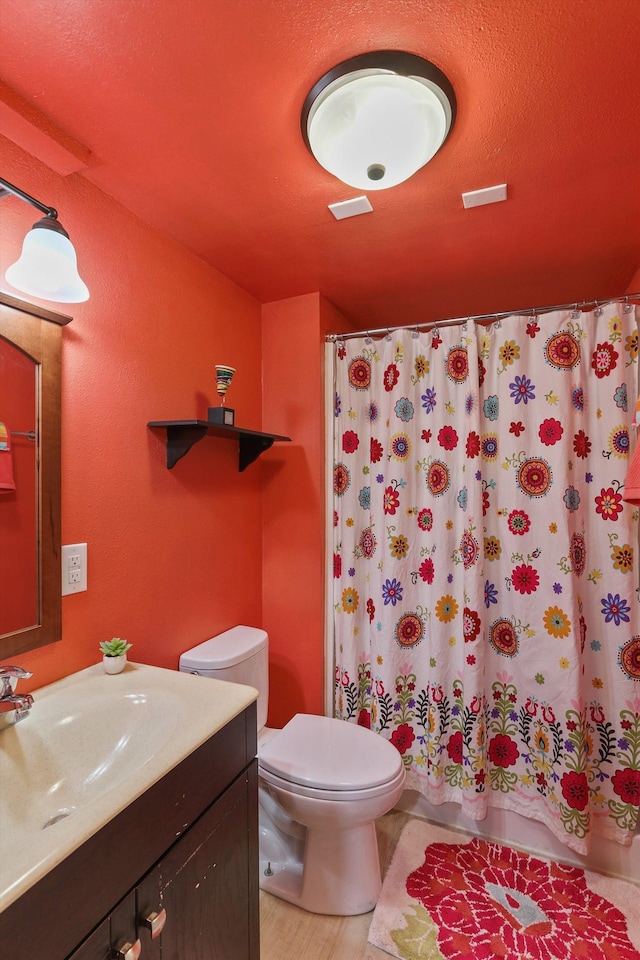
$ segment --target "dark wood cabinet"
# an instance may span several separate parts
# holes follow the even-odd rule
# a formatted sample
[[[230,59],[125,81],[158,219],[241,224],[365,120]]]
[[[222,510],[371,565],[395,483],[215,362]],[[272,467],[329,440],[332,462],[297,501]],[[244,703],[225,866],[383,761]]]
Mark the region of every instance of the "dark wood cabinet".
[[[139,884],[136,892],[138,919],[162,908],[166,917],[162,931],[154,940],[147,928],[138,929],[142,948],[141,960],[239,960],[258,956],[256,945],[252,943],[253,924],[248,921],[247,908],[252,898],[253,879],[257,877],[258,864],[254,862],[252,846],[246,827],[250,813],[250,797],[247,787],[253,792],[255,773],[253,768],[245,779],[241,778],[201,818],[182,839]]]
[[[114,955],[111,949],[110,924],[110,919],[108,918],[100,924],[98,928],[84,943],[78,950],[74,951],[70,960],[111,960]]]
[[[0,914],[0,942],[10,943],[19,930],[20,953],[43,960],[111,960],[126,943],[134,947],[129,957],[134,960],[139,939],[139,960],[259,960],[258,818],[256,742],[256,708],[254,703],[209,739]],[[154,937],[149,927],[158,928]]]
[[[124,951],[129,946],[135,951],[136,934],[135,895],[132,891],[98,927],[71,956],[70,960],[112,960]]]

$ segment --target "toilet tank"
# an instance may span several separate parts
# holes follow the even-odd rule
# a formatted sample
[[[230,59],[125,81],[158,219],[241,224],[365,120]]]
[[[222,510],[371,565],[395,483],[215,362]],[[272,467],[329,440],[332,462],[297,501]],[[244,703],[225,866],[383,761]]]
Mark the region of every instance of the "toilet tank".
[[[257,702],[257,724],[259,732],[266,724],[268,705],[268,634],[261,629],[239,625],[205,641],[185,652],[180,656],[179,667],[180,671],[232,682],[240,683],[255,687],[259,694]]]

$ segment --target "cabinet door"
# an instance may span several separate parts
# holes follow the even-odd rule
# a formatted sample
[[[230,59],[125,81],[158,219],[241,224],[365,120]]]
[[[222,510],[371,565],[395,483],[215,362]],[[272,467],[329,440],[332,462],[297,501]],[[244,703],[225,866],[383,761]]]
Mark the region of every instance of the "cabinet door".
[[[136,944],[135,921],[135,895],[133,890],[96,929],[73,953],[68,960],[111,960],[116,957],[127,957],[134,960],[139,952]]]
[[[257,795],[255,764],[240,776],[185,834],[137,888],[137,912],[143,960],[259,960],[257,830]],[[166,920],[161,933],[154,940],[145,928],[144,918],[165,909]]]
[[[108,960],[111,956],[110,927],[110,922],[108,917],[94,932],[71,956],[68,960]]]

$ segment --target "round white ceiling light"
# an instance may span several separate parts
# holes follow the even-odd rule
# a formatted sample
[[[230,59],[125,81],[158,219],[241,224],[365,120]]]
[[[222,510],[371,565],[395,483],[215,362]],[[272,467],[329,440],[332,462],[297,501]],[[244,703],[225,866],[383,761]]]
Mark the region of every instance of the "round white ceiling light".
[[[381,190],[402,183],[428,162],[442,146],[451,131],[456,116],[456,99],[452,86],[442,71],[421,57],[399,51],[379,51],[361,55],[342,62],[318,80],[305,100],[301,121],[303,138],[319,164],[343,182],[358,189]]]

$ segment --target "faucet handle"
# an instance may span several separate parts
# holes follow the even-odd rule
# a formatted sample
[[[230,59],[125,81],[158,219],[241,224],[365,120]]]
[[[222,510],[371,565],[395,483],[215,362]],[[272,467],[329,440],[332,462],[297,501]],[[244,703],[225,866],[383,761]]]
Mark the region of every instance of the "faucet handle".
[[[0,665],[0,697],[3,697],[14,692],[18,679],[25,679],[31,677],[32,673],[17,665],[9,664]]]
[[[0,666],[0,677],[4,677],[6,676],[18,679],[25,679],[31,677],[32,673],[17,665],[5,664]]]

